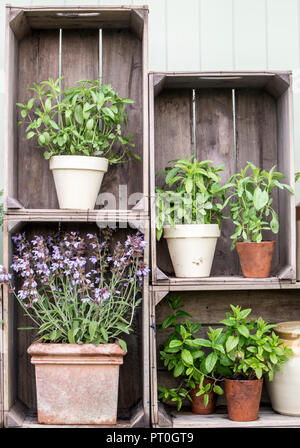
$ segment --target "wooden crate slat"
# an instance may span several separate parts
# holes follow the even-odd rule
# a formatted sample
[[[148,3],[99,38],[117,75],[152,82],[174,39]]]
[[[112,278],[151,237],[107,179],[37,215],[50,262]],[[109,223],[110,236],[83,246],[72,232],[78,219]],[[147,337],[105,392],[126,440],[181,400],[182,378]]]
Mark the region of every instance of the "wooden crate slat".
[[[257,428],[280,427],[300,427],[300,417],[287,416],[275,413],[272,409],[268,408],[267,409],[261,408],[259,414],[259,419],[251,422],[237,422],[229,420],[227,413],[218,413],[210,415],[202,416],[189,413],[182,413],[172,418],[173,428],[226,428]]]
[[[163,237],[158,243],[155,237],[155,186],[161,184],[155,175],[172,159],[183,156],[187,157],[193,154],[193,140],[191,136],[192,117],[191,109],[183,97],[191,98],[193,88],[196,93],[196,132],[197,154],[200,159],[213,160],[216,165],[223,163],[225,167],[223,180],[244,166],[247,161],[252,161],[260,167],[268,170],[274,165],[287,176],[283,181],[294,186],[293,171],[293,140],[292,129],[291,72],[158,72],[149,74],[149,88],[150,106],[149,110],[150,136],[150,179],[152,240],[152,285],[167,285],[174,288],[178,286],[205,289],[220,289],[220,282],[215,277],[228,276],[222,280],[225,289],[236,288],[277,288],[285,287],[288,281],[295,284],[295,222],[294,197],[288,193],[275,191],[272,201],[280,216],[280,232],[277,236],[266,232],[265,239],[273,238],[277,243],[273,259],[271,277],[262,282],[257,279],[237,279],[241,271],[236,251],[230,252],[230,236],[233,232],[232,222],[224,220],[222,224],[222,235],[218,241],[211,272],[212,279],[176,279],[174,273],[166,241]],[[231,89],[235,89],[235,110],[233,106],[233,93]],[[166,282],[163,273],[169,278]],[[172,104],[175,111],[170,111]]]

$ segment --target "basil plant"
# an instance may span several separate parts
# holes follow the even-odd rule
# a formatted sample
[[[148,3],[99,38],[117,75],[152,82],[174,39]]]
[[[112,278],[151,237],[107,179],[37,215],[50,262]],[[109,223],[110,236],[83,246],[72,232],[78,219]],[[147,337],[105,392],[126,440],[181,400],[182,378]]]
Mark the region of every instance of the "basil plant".
[[[231,236],[232,242],[231,249],[233,250],[237,241],[239,240],[247,242],[262,242],[262,230],[270,230],[276,234],[279,230],[279,223],[277,211],[273,208],[273,201],[272,194],[275,188],[284,189],[288,190],[291,194],[295,194],[291,186],[280,182],[285,177],[282,173],[275,171],[276,166],[273,166],[270,171],[262,170],[249,161],[243,170],[239,173],[233,175],[228,181],[231,185],[228,198],[229,202],[231,218],[235,227],[235,231]]]
[[[208,160],[199,161],[194,155],[188,159],[183,158],[170,161],[164,170],[156,175],[160,175],[165,176],[163,188],[156,187],[156,234],[157,240],[160,240],[165,225],[170,225],[176,228],[176,224],[218,224],[221,228],[221,221],[223,217],[223,210],[227,204],[225,196],[227,190],[231,184],[221,185],[221,180],[219,172],[223,171],[223,165],[213,166],[212,161]]]

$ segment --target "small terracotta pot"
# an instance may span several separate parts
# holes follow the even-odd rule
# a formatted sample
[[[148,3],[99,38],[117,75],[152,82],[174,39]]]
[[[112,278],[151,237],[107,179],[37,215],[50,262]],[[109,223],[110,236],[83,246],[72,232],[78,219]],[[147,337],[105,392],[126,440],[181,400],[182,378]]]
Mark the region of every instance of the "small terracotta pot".
[[[215,411],[217,396],[213,391],[212,389],[208,392],[209,398],[208,404],[205,408],[204,403],[204,394],[197,396],[196,395],[198,391],[199,393],[199,387],[197,384],[196,388],[190,391],[190,395],[192,399],[192,412],[196,414],[200,414],[205,415],[214,413]],[[204,386],[209,383],[213,384],[213,381],[205,380],[204,380],[203,384]]]
[[[251,242],[237,242],[236,247],[239,257],[241,267],[244,277],[249,278],[265,278],[269,277],[274,249],[275,245],[275,241],[264,241],[259,243]]]
[[[252,421],[257,419],[259,410],[263,382],[263,378],[256,380],[236,380],[224,379],[224,388],[228,411],[229,419],[235,421]]]
[[[31,356],[31,361],[35,366],[38,415],[38,422],[46,424],[91,425],[116,425],[118,394],[119,367],[123,362],[123,357],[125,353],[117,343],[111,344],[75,344],[43,343],[35,342],[28,348],[28,352]]]

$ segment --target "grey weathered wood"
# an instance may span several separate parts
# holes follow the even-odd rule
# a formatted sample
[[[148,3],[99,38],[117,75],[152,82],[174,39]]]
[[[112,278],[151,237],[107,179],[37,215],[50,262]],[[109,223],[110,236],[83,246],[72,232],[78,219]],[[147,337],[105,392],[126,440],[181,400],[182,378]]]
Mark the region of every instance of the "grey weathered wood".
[[[187,412],[179,414],[175,414],[172,419],[173,424],[172,425],[173,428],[286,428],[291,427],[296,428],[300,428],[300,417],[294,417],[282,415],[275,412],[269,408],[261,408],[259,414],[258,420],[247,422],[237,422],[229,420],[226,410],[221,413],[219,413],[203,416],[198,415]]]
[[[227,180],[231,174],[244,167],[247,161],[252,161],[258,166],[268,170],[274,165],[287,176],[284,182],[294,185],[293,174],[294,167],[293,152],[291,87],[291,72],[275,72],[166,72],[150,73],[149,78],[150,106],[149,110],[150,136],[150,160],[152,248],[152,280],[154,285],[166,285],[166,278],[159,278],[161,271],[169,278],[169,287],[195,288],[206,289],[221,289],[220,283],[224,283],[224,289],[246,289],[246,283],[251,288],[278,288],[285,287],[287,281],[295,282],[295,226],[294,197],[287,192],[275,190],[273,196],[273,204],[280,217],[280,233],[276,235],[265,231],[264,239],[273,239],[277,242],[273,258],[271,277],[261,282],[256,279],[243,279],[236,251],[230,252],[230,236],[233,232],[233,226],[228,220],[222,223],[222,235],[218,242],[213,263],[211,277],[204,279],[175,279],[174,273],[166,242],[163,238],[157,243],[155,237],[155,185],[161,186],[162,181],[155,177],[156,173],[164,168],[167,161],[182,156],[187,157],[193,153],[191,98],[192,89],[196,89],[196,132],[197,154],[199,158],[213,160],[215,164],[224,163],[223,181]],[[236,107],[235,113],[236,135],[236,147],[234,147],[234,131],[232,97],[232,89],[235,89]],[[280,270],[285,266],[291,266],[286,269],[283,278]]]
[[[235,160],[234,143],[233,120],[232,93],[232,89],[211,89],[209,88],[196,90],[196,131],[197,153],[198,160],[212,160],[214,166],[223,165],[225,170],[219,173],[224,184],[231,175],[235,174]],[[236,252],[230,250],[231,242],[230,237],[234,232],[234,227],[231,220],[222,220],[221,236],[217,240],[216,250],[211,272],[212,276],[223,275],[221,276],[231,275],[238,272],[234,269],[238,264],[237,256]],[[226,207],[224,214],[229,215],[229,207]]]
[[[237,152],[237,170],[239,171],[245,167],[248,161],[253,163],[261,169],[269,170],[275,165],[277,165],[276,170],[280,170],[278,163],[277,131],[276,101],[269,93],[259,90],[251,89],[237,89],[235,93],[236,103]],[[276,242],[272,260],[271,275],[276,275],[280,266],[279,251],[279,238],[278,234],[274,234],[270,231],[265,231],[263,234],[263,240],[272,240]],[[272,195],[273,200],[272,207],[278,211],[279,204],[278,197],[278,189],[275,189]],[[237,273],[241,274],[240,268]]]

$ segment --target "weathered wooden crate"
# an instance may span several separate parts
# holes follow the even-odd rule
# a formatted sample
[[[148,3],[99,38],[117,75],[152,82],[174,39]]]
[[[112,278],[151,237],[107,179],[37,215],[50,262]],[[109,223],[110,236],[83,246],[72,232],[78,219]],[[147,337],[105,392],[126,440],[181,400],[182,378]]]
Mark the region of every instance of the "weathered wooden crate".
[[[6,212],[18,212],[19,208],[39,211],[41,216],[49,209],[58,209],[58,203],[53,180],[48,161],[44,160],[43,153],[32,140],[26,140],[24,126],[17,127],[18,115],[20,111],[14,104],[27,101],[31,94],[27,89],[34,83],[64,75],[63,85],[73,85],[76,81],[84,79],[101,79],[105,83],[110,83],[120,96],[132,98],[135,102],[127,106],[129,133],[133,134],[134,151],[143,159],[140,164],[134,161],[109,168],[108,174],[104,177],[101,193],[109,192],[114,195],[115,201],[102,204],[107,209],[119,210],[123,213],[134,208],[147,212],[148,198],[148,125],[147,32],[148,10],[146,6],[78,7],[38,7],[18,8],[7,6],[6,71],[6,112],[4,161],[5,187],[4,201]],[[119,185],[124,185],[123,189],[119,189]]]
[[[261,316],[266,321],[273,323],[285,321],[296,320],[300,318],[299,290],[295,286],[287,285],[286,290],[240,291],[188,291],[175,288],[170,292],[165,288],[159,286],[151,287],[150,328],[151,419],[152,426],[158,428],[167,427],[188,428],[255,427],[300,427],[300,417],[286,416],[277,413],[272,410],[267,390],[263,387],[259,417],[255,422],[232,422],[228,417],[225,396],[218,397],[216,413],[209,415],[197,415],[192,413],[188,401],[184,402],[181,412],[177,412],[176,407],[170,402],[165,405],[158,400],[157,386],[175,387],[178,385],[178,378],[174,379],[172,373],[166,370],[160,360],[160,347],[171,332],[170,329],[159,329],[159,325],[171,312],[166,300],[168,296],[182,296],[182,309],[192,315],[191,321],[202,323],[202,327],[199,332],[199,337],[204,337],[210,326],[216,328],[221,326],[218,322],[224,319],[226,312],[230,311],[230,304],[239,305],[243,308],[252,308],[252,317],[257,318]]]
[[[258,280],[242,278],[236,251],[230,252],[230,235],[234,233],[230,220],[224,220],[222,224],[222,234],[218,241],[211,273],[211,277],[203,279],[184,279],[175,277],[166,242],[163,238],[158,244],[155,235],[155,186],[161,186],[162,178],[156,177],[156,173],[163,170],[169,161],[181,157],[189,157],[195,154],[199,160],[212,160],[216,165],[224,164],[224,171],[221,175],[223,182],[242,168],[250,161],[261,168],[269,169],[274,165],[287,176],[284,181],[294,186],[293,112],[292,101],[292,77],[290,72],[219,72],[179,73],[167,72],[149,74],[150,191],[151,205],[152,281],[154,285],[168,285],[169,288],[182,286],[187,288],[196,285],[200,289],[219,289],[278,288],[283,283],[295,281],[295,201],[293,196],[280,191],[274,192],[273,203],[278,209],[280,220],[280,231],[278,235],[266,234],[265,239],[271,238],[276,240],[276,249],[274,254],[270,278]]]
[[[4,396],[3,410],[5,427],[46,427],[37,423],[36,409],[35,372],[27,353],[27,349],[35,337],[34,331],[22,331],[17,328],[32,326],[32,322],[26,317],[13,294],[4,285],[3,302],[3,317],[4,321],[3,336],[3,381],[1,389]],[[150,413],[149,332],[149,280],[145,278],[142,304],[135,316],[133,325],[134,333],[124,336],[128,346],[128,352],[124,359],[124,363],[120,368],[118,410],[117,427],[149,426]],[[97,232],[99,223],[82,221],[64,222],[41,222],[15,221],[5,216],[4,225],[3,264],[10,267],[12,261],[13,247],[11,239],[12,235],[21,231],[25,231],[27,235],[44,234],[61,229],[89,232]],[[125,221],[121,219],[116,225],[117,229],[114,240],[122,240],[126,235],[139,230],[144,233],[144,239],[149,243],[149,221]],[[148,264],[149,252],[149,244],[145,247],[144,261]],[[102,221],[101,226],[109,225],[109,221]]]

